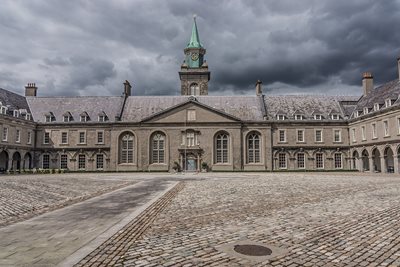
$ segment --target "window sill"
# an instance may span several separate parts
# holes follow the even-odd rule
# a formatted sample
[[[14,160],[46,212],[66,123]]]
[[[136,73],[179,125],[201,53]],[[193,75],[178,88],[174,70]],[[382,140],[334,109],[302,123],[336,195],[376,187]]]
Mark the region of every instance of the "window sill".
[[[383,137],[385,138],[390,138],[391,136],[390,135],[386,135],[386,136]]]
[[[87,145],[87,143],[78,143],[77,146],[83,146]]]
[[[70,144],[66,143],[61,143],[58,145],[63,146],[68,146]]]
[[[372,140],[374,140],[378,139],[378,137],[373,137]]]
[[[296,141],[296,144],[305,144],[307,142],[303,141]]]
[[[278,144],[287,144],[289,142],[285,141],[279,141]]]

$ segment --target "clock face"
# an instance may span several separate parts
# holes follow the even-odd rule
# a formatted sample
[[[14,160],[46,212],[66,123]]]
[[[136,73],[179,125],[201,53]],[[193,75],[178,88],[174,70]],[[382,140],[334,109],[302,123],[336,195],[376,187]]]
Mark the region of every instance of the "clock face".
[[[194,62],[195,61],[199,58],[199,54],[197,53],[192,53],[191,58]]]

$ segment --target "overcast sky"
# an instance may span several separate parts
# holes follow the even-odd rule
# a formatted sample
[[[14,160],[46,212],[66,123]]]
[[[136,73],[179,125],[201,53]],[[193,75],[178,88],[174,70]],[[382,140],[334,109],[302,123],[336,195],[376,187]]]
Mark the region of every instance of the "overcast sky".
[[[209,91],[210,95],[235,94],[255,94],[254,85],[257,79],[263,80],[265,94],[307,94],[311,93],[357,95],[361,94],[361,72],[373,71],[375,85],[397,78],[397,58],[400,54],[400,0],[300,0],[201,0],[67,0],[25,0],[1,0],[0,16],[0,87],[23,94],[26,83],[35,82],[39,88],[38,95],[121,95],[124,80],[129,80],[133,86],[133,95],[179,95],[180,91],[178,72],[184,58],[183,49],[189,40],[194,13],[196,14],[201,42],[207,50],[206,58],[211,72]]]

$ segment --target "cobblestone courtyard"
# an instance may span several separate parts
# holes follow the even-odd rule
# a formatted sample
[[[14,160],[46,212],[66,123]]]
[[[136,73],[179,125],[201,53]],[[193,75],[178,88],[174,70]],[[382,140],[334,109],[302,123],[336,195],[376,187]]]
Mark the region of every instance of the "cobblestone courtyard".
[[[36,207],[43,205],[53,205],[90,194],[126,186],[106,196],[83,201],[81,207],[66,208],[44,214],[27,222],[15,223],[7,227],[0,228],[0,234],[4,237],[0,242],[0,266],[15,266],[23,254],[30,266],[53,266],[78,249],[87,246],[87,242],[107,229],[130,214],[135,206],[157,199],[135,216],[131,216],[119,229],[75,259],[76,266],[293,266],[400,266],[400,176],[350,173],[209,173],[180,175],[168,174],[119,174],[64,176],[1,177],[2,193],[0,208],[3,221],[7,221],[7,217],[20,213],[20,206],[29,205]],[[224,250],[220,247],[232,246],[239,241],[262,243],[280,249],[282,254],[264,260],[247,258]],[[52,229],[51,237],[40,241],[43,251],[32,251],[29,242],[35,244],[36,236],[25,233],[37,228],[45,234]],[[60,247],[53,253],[49,253],[49,249],[58,237],[57,246],[70,238],[71,247]],[[86,233],[87,222],[91,223],[92,236]],[[166,190],[161,197],[154,198],[155,194]],[[22,204],[13,205],[13,199]],[[55,254],[65,256],[53,258]],[[102,226],[94,229],[97,224]]]

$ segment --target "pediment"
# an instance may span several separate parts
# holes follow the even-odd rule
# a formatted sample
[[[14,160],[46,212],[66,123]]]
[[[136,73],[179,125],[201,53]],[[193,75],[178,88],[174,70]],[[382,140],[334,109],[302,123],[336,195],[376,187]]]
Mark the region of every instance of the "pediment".
[[[220,110],[213,108],[203,104],[196,101],[188,101],[183,103],[154,114],[142,120],[142,122],[153,123],[153,122],[160,123],[180,123],[185,122],[196,123],[219,122],[238,122],[241,120],[237,118]]]

